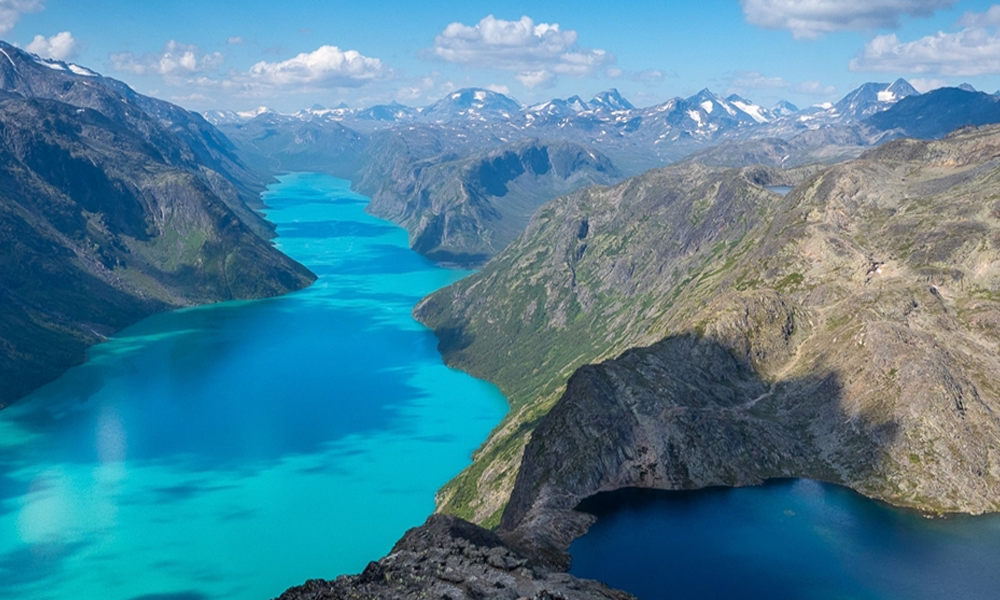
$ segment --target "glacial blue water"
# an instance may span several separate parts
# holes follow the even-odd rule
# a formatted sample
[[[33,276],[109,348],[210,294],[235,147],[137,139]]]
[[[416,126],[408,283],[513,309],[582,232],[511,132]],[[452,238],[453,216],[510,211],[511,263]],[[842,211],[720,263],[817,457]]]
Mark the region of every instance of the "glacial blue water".
[[[312,287],[277,299],[225,303],[153,316],[91,349],[87,363],[0,413],[0,599],[165,600],[266,599],[308,579],[361,571],[368,561],[384,555],[407,528],[418,525],[433,511],[433,493],[462,468],[507,408],[497,388],[443,366],[433,334],[411,318],[411,308],[421,297],[468,274],[438,267],[409,250],[404,230],[363,213],[367,199],[350,192],[348,182],[312,173],[285,176],[266,193],[267,216],[278,225],[278,246],[321,276]]]
[[[928,519],[913,511],[896,509],[863,497],[848,489],[806,480],[772,482],[761,487],[674,492],[626,490],[589,498],[582,507],[599,518],[594,527],[569,548],[573,559],[572,574],[598,579],[648,600],[994,600],[1000,598],[1000,516],[956,516]]]

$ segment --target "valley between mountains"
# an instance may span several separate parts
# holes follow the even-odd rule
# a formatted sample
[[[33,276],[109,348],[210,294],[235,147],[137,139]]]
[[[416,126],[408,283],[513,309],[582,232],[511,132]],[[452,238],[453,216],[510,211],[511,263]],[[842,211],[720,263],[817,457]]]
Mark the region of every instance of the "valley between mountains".
[[[784,102],[768,110],[738,96],[723,98],[709,91],[640,109],[611,90],[586,101],[576,97],[525,107],[501,93],[463,89],[422,110],[393,104],[363,110],[315,108],[288,116],[269,111],[196,114],[146,96],[90,70],[1,44],[0,68],[0,308],[0,406],[14,401],[83,360],[86,347],[156,311],[225,300],[269,297],[308,286],[316,276],[274,248],[270,225],[255,211],[267,177],[292,170],[316,170],[347,178],[371,200],[367,211],[406,227],[412,249],[439,263],[480,269],[417,303],[413,315],[435,332],[446,364],[500,386],[511,409],[474,456],[472,464],[438,492],[438,512],[360,574],[293,587],[281,598],[550,597],[627,598],[627,594],[567,575],[569,545],[594,519],[575,508],[598,492],[627,488],[681,489],[754,485],[773,478],[809,478],[847,486],[869,497],[931,513],[1000,512],[1000,124],[1000,97],[952,87],[921,94],[904,81],[866,84],[835,105],[799,109]]]

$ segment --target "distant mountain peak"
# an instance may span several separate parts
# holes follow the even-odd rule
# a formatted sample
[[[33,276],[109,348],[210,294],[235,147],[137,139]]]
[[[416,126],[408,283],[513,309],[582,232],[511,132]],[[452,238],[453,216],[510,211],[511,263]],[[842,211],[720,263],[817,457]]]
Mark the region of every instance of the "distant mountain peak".
[[[510,118],[521,111],[522,107],[516,100],[503,94],[482,88],[464,88],[449,94],[444,98],[428,106],[421,110],[421,115],[435,121],[442,122],[461,117],[475,117],[483,120],[486,115],[497,117]]]
[[[611,88],[595,95],[589,104],[593,109],[602,108],[607,108],[614,111],[623,110],[631,110],[635,108],[631,103],[622,96],[616,88]],[[578,100],[580,98],[574,97]]]
[[[794,113],[799,112],[800,109],[795,105],[785,100],[780,100],[769,110],[777,116],[785,116]]]
[[[833,106],[842,117],[860,119],[885,110],[903,98],[921,94],[905,79],[900,78],[891,83],[868,82],[855,89]]]

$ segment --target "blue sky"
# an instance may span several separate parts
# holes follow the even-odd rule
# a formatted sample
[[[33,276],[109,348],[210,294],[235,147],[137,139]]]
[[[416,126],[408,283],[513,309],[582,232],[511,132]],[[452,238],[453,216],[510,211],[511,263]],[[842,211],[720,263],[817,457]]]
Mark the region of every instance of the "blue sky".
[[[393,101],[422,106],[460,87],[492,87],[527,103],[576,94],[586,97],[614,86],[637,105],[651,105],[707,87],[721,94],[737,93],[766,106],[784,98],[802,106],[836,99],[863,82],[907,78],[921,90],[966,82],[991,93],[1000,87],[1000,4],[974,0],[707,0],[696,2],[638,1],[461,2],[346,1],[185,0],[0,0],[0,37],[38,53],[75,62],[123,80],[142,92],[170,100],[192,109],[247,109],[262,105],[289,112],[315,104],[363,106]]]

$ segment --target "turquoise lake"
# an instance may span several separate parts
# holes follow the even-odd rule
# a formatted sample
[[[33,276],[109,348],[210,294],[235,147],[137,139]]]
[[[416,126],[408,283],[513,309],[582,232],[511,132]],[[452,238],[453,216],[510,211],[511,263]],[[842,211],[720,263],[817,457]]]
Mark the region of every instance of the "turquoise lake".
[[[279,298],[186,309],[151,317],[91,349],[87,363],[0,413],[0,598],[135,600],[267,599],[308,579],[362,571],[367,562],[384,555],[407,528],[421,524],[434,509],[434,492],[469,463],[471,454],[506,412],[506,400],[495,387],[443,366],[433,334],[411,318],[411,309],[421,297],[469,273],[440,268],[409,250],[405,230],[363,213],[368,200],[349,191],[349,182],[311,173],[284,176],[265,193],[268,218],[278,225],[278,246],[321,277],[311,288]]]
[[[775,481],[759,487],[734,489],[716,488],[694,491],[623,490],[587,499],[580,508],[599,517],[590,531],[571,546],[573,575],[595,578],[647,600],[991,600],[1000,599],[1000,516],[973,517],[960,515],[929,519],[914,511],[898,509],[867,499],[846,488],[806,480]]]

